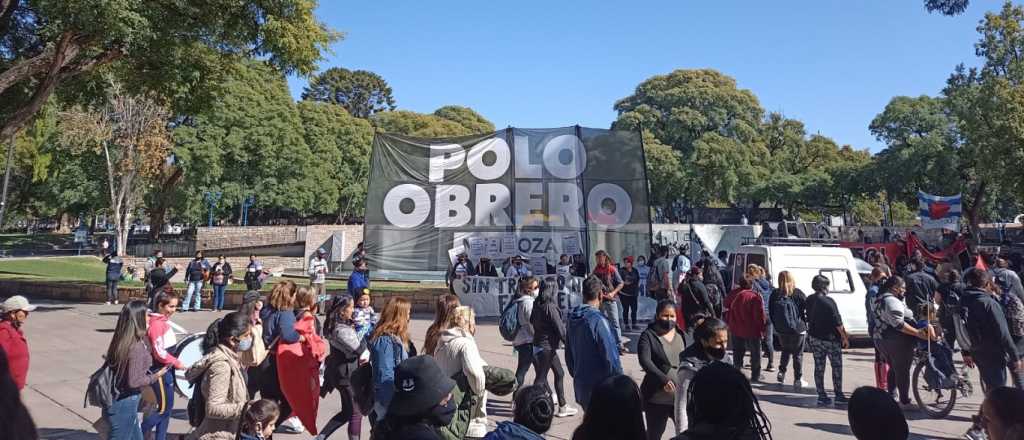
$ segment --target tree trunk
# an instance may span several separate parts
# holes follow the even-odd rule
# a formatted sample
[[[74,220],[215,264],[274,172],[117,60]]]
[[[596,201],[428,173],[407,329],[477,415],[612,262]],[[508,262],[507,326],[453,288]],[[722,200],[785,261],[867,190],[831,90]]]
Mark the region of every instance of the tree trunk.
[[[0,231],[2,228],[7,206],[7,199],[10,175],[12,169],[13,155],[15,144],[15,140],[14,136],[11,136],[9,141],[6,158],[5,167],[5,171],[3,179],[2,195],[0,195]]]
[[[71,219],[70,215],[66,212],[61,212],[58,217],[59,219],[57,232],[62,234],[66,234],[71,232]]]
[[[981,221],[980,216],[980,210],[983,205],[987,187],[987,181],[981,181],[978,185],[974,187],[970,203],[965,206],[963,211],[968,223],[968,226],[972,239],[968,241],[969,249],[973,254],[977,245],[980,241],[980,230],[979,226]]]

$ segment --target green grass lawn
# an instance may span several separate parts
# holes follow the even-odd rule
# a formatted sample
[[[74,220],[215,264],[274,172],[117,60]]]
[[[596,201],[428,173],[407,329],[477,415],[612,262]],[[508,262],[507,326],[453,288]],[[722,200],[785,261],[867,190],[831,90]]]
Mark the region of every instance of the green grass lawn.
[[[63,257],[20,259],[0,259],[0,279],[15,279],[49,281],[103,283],[105,276],[105,265],[100,258],[89,256]],[[443,285],[430,284],[376,281],[371,284],[373,290],[398,292],[405,291],[421,291],[427,289],[444,289]],[[263,290],[268,292],[279,279],[290,279],[300,285],[308,284],[308,279],[304,277],[271,277],[265,282]],[[328,280],[327,289],[346,289],[346,281]],[[132,281],[122,281],[120,285],[127,287],[140,287],[144,284],[136,279]],[[232,291],[240,291],[245,289],[245,284],[239,281],[228,287]],[[175,283],[175,287],[185,288],[183,283]]]

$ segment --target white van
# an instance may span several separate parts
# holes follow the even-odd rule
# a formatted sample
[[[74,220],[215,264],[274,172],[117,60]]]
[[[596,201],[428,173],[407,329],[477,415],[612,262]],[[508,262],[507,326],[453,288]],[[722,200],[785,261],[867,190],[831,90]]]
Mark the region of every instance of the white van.
[[[764,267],[772,282],[772,286],[777,286],[778,274],[783,271],[788,271],[796,278],[797,287],[808,296],[813,293],[811,282],[814,276],[822,275],[830,279],[830,295],[836,302],[845,327],[851,336],[864,337],[868,336],[867,320],[865,306],[866,287],[859,273],[856,259],[848,248],[828,246],[786,245],[782,244],[762,245],[755,245],[738,246],[730,260],[730,269],[734,283],[743,276],[745,268],[748,264],[755,264]]]

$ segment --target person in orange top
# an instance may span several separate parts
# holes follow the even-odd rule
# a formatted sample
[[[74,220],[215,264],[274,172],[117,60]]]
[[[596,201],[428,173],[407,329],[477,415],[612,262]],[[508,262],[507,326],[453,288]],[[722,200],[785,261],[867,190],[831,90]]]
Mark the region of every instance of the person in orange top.
[[[327,344],[318,333],[314,312],[317,305],[317,295],[311,287],[299,287],[295,297],[296,322],[295,329],[300,336],[298,342],[289,344],[281,342],[277,345],[278,377],[282,392],[296,415],[308,432],[315,436],[318,432],[316,421],[320,396],[319,368],[327,353]]]
[[[762,382],[761,370],[761,349],[760,342],[764,335],[767,322],[763,299],[761,295],[752,290],[752,280],[746,276],[738,281],[739,288],[730,294],[726,302],[726,321],[734,338],[734,345],[733,364],[738,369],[742,368],[744,355],[746,351],[750,351],[751,375],[751,382]]]

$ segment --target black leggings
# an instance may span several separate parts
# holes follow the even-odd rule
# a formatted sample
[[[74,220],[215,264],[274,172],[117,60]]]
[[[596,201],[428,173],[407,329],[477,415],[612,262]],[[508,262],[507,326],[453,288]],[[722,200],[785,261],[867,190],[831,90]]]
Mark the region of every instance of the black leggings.
[[[644,407],[647,429],[647,440],[660,440],[666,428],[668,420],[671,419],[675,422],[674,409],[674,405],[656,404],[648,402]],[[684,426],[682,430],[687,429]],[[679,428],[677,431],[681,431]]]
[[[638,300],[636,295],[627,295],[623,294],[619,296],[622,307],[622,320],[623,326],[633,325],[637,325],[637,304]]]
[[[564,382],[565,373],[562,364],[556,350],[548,348],[545,348],[536,354],[537,359],[535,385],[541,384],[551,393],[551,388],[548,383],[547,376],[548,371],[552,370],[554,374],[554,382],[555,392],[559,406],[565,406],[566,402],[563,382]]]

